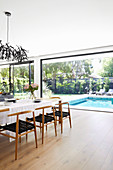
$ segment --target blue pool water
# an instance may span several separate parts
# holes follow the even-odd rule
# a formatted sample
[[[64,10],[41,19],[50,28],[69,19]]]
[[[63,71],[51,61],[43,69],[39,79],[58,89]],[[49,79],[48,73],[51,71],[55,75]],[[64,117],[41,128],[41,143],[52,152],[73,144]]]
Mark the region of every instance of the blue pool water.
[[[79,99],[68,102],[71,104],[69,105],[78,106],[88,107],[101,108],[108,108],[113,109],[113,105],[112,102],[113,104],[113,99],[111,98],[98,98],[94,97],[96,98],[89,97],[87,98]]]

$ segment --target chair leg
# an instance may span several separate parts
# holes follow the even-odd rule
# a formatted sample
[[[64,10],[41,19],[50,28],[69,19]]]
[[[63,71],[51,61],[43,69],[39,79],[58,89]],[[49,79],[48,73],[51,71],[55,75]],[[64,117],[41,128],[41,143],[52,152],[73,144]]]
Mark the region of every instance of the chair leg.
[[[46,124],[46,132],[47,130],[47,122]],[[46,114],[47,116],[47,113]]]
[[[33,117],[34,129],[35,139],[36,147],[37,149],[37,136],[36,129],[35,116],[34,111],[33,113]]]
[[[59,117],[59,124],[61,124],[61,117]]]
[[[38,147],[37,140],[37,136],[36,129],[36,125],[34,131],[35,137],[36,149]]]
[[[16,136],[15,145],[15,160],[17,160],[17,154],[18,142],[18,138]]]
[[[40,134],[41,132],[41,122],[40,124]]]
[[[15,147],[15,160],[17,160],[17,155],[18,143],[18,130],[19,126],[18,128],[19,124],[19,116],[17,115],[16,128],[16,134]]]
[[[26,134],[26,141],[27,143],[28,135],[28,134]],[[26,118],[26,122],[29,122],[27,120],[27,116]]]
[[[55,136],[57,136],[56,124],[56,121],[54,121],[54,125],[55,131]]]
[[[71,119],[71,117],[69,116],[70,128],[72,128]]]
[[[47,122],[46,124],[46,132],[47,130]]]
[[[26,141],[27,143],[28,136],[26,133]]]
[[[44,124],[42,122],[42,143],[43,145],[44,137]]]
[[[63,133],[63,121],[61,117],[61,133]]]
[[[55,116],[56,122],[56,127],[57,125],[57,116]]]

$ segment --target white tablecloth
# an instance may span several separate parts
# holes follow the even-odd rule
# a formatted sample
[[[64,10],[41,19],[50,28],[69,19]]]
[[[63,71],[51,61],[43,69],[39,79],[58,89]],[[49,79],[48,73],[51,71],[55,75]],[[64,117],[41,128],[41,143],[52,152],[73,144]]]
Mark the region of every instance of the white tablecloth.
[[[0,110],[1,109],[9,108],[9,111],[5,112],[0,112],[0,125],[2,125],[8,123],[12,123],[16,121],[17,116],[12,116],[8,117],[8,114],[16,113],[18,112],[30,110],[33,111],[37,108],[45,106],[53,105],[57,102],[59,101],[55,100],[43,100],[39,103],[35,103],[31,100],[27,99],[29,100],[19,100],[15,103],[9,103],[9,105],[7,106],[3,105],[5,106],[0,106]],[[26,116],[26,114],[21,114],[23,115],[19,115],[19,119],[25,120]],[[39,110],[37,111],[35,111],[35,116],[40,113],[42,112]],[[51,109],[49,108],[44,110],[46,111],[44,112],[48,113],[46,112],[51,112]],[[27,116],[28,117],[32,117],[33,115],[32,113],[28,113]],[[16,135],[12,132],[10,132],[10,135],[14,136]],[[10,138],[9,141],[11,142],[15,139]]]
[[[35,110],[35,108],[46,106],[52,105],[52,101],[43,100],[39,103],[34,103],[33,101],[29,100],[18,100],[16,103],[12,103],[8,106],[0,106],[0,109],[9,108],[9,111],[5,112],[0,112],[0,125],[12,122],[15,122],[16,120],[16,116],[11,116],[9,117],[6,115],[19,112],[24,111],[31,110],[31,111]],[[24,114],[25,115],[20,115],[19,119],[20,118],[21,119],[25,119],[26,115]],[[32,117],[32,114],[28,113],[30,114],[27,114],[27,117]],[[46,112],[50,112],[50,109],[46,109]],[[41,114],[41,111],[36,111],[35,114],[39,113],[40,112]]]

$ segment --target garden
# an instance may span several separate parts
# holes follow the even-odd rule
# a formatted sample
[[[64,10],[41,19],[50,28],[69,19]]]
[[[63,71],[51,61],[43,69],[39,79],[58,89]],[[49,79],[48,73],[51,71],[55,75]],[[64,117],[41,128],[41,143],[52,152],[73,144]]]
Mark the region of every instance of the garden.
[[[75,58],[74,57],[72,61],[62,61],[46,63],[42,63],[42,96],[48,96],[60,94],[87,94],[92,91],[93,92],[99,91],[99,90],[104,88],[106,92],[110,89],[113,89],[113,58],[111,57],[102,57],[100,58],[95,58],[89,59],[79,60]],[[29,76],[29,65],[20,65],[18,66],[13,66],[11,70],[9,66],[5,67],[6,66],[0,67],[0,91],[3,93],[11,93],[15,96],[20,98],[24,98],[26,94],[28,96],[29,94],[24,88],[26,84],[33,83],[34,83],[34,65],[31,65],[31,73]]]
[[[43,64],[43,94],[49,92],[47,93],[56,94],[86,94],[92,91],[93,92],[99,91],[99,90],[104,88],[106,92],[110,89],[113,89],[113,58],[107,57],[106,58],[90,59],[82,60],[78,60],[63,62],[57,62],[53,63]]]

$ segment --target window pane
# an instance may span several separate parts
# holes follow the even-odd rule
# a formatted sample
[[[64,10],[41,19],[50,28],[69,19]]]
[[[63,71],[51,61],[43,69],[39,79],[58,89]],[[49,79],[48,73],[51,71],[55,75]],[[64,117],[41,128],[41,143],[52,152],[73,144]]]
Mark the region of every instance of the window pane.
[[[25,64],[21,64],[21,65],[14,66],[14,74],[13,72],[14,76],[14,92],[15,96],[19,95],[19,96],[24,94],[25,96],[24,92],[24,88],[25,84],[29,84],[29,65],[27,64],[23,65]]]
[[[43,97],[48,96],[54,95],[71,94],[86,94],[90,92],[90,91],[94,92],[98,91],[102,88],[105,88],[106,92],[111,88],[113,89],[113,53],[105,53],[103,54],[95,54],[85,55],[73,57],[72,56],[60,58],[52,59],[42,60],[42,72],[43,70],[42,77],[42,91]]]
[[[9,91],[9,66],[0,66],[0,91],[3,92],[8,93]]]
[[[24,98],[29,97],[30,94],[24,90],[24,88],[25,84],[29,84],[29,82],[34,83],[34,63],[26,63],[28,64],[10,65],[11,66],[7,65],[0,66],[0,91],[3,92],[7,93],[10,92],[10,94],[15,94],[13,95],[17,98]],[[31,65],[31,70],[30,68]],[[30,76],[29,74],[30,72]]]

